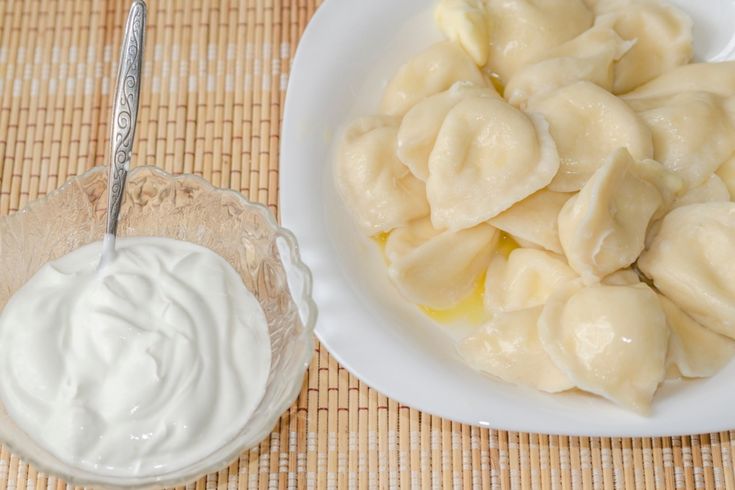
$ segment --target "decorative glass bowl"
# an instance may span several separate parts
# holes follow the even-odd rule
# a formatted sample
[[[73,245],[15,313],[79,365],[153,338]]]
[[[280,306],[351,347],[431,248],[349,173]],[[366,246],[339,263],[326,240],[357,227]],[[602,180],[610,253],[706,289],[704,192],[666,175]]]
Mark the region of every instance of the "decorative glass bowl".
[[[148,477],[114,477],[99,475],[64,463],[40,447],[14,424],[0,403],[0,439],[15,452],[42,471],[55,474],[74,484],[111,488],[154,488],[179,484],[224,467],[243,451],[258,444],[272,429],[280,415],[289,407],[299,393],[314,347],[312,334],[316,316],[316,308],[311,297],[311,274],[300,259],[295,239],[290,232],[278,226],[270,211],[262,205],[251,203],[238,193],[215,188],[199,177],[188,175],[175,177],[153,167],[140,167],[130,171],[118,229],[119,236],[162,236],[192,242],[209,248],[224,257],[240,274],[245,284],[258,298],[267,317],[271,341],[272,359],[265,395],[249,421],[236,436],[204,459],[181,470]],[[0,310],[8,300],[42,265],[84,245],[101,239],[104,231],[107,196],[106,190],[107,168],[98,167],[68,181],[63,187],[9,217],[0,218]]]

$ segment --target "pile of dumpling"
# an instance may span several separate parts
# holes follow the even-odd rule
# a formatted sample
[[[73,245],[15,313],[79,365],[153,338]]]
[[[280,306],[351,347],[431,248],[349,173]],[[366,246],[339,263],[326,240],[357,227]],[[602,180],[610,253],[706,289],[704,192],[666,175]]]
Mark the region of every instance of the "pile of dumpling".
[[[442,0],[436,11],[437,23],[448,39],[411,58],[388,84],[377,115],[358,119],[346,128],[335,167],[337,188],[359,226],[370,236],[387,234],[385,249],[389,276],[407,301],[437,309],[448,309],[467,296],[484,276],[484,304],[492,318],[458,346],[465,360],[475,368],[509,382],[553,393],[577,388],[646,414],[658,385],[669,376],[710,377],[735,356],[735,184],[735,62],[688,64],[692,57],[692,21],[679,10],[656,0]],[[501,233],[513,238],[520,246],[508,254],[498,251]]]

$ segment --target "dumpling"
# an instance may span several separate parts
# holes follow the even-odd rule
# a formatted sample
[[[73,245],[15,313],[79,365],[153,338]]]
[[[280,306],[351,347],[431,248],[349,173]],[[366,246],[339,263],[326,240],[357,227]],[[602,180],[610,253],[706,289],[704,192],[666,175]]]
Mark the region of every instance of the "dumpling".
[[[543,305],[554,290],[565,282],[579,278],[577,274],[569,267],[563,257],[546,251],[531,249],[517,248],[511,252],[507,258],[500,254],[494,255],[486,272],[484,303],[486,308],[490,311],[515,311],[533,307]]]
[[[727,188],[729,192],[731,200],[735,199],[735,154],[729,158],[717,169],[716,173],[721,179]]]
[[[431,206],[431,222],[438,228],[460,229],[476,225],[493,217],[547,185],[558,171],[559,163],[556,148],[543,118],[536,115],[526,115],[501,99],[482,97],[469,97],[459,103],[447,114],[429,158],[429,176],[426,182],[428,199]]]
[[[603,166],[598,170],[577,195],[568,200],[560,212],[558,221],[560,242],[571,267],[589,284],[617,270],[632,264],[643,250],[648,224],[663,201],[655,186],[635,175],[635,163],[625,149],[619,149],[613,153]]]
[[[392,263],[404,257],[429,240],[441,234],[442,230],[438,230],[433,227],[429,218],[425,217],[413,221],[404,226],[394,229],[386,238],[383,251],[388,263]]]
[[[392,115],[403,115],[420,100],[426,97],[446,90],[458,81],[467,81],[477,85],[489,86],[489,82],[472,60],[460,47],[448,41],[436,44],[405,63],[386,87],[381,104],[381,113]]]
[[[630,108],[621,100],[595,84],[585,81],[579,81],[545,95],[529,99],[527,111],[541,113],[549,123],[551,134],[556,143],[560,161],[559,171],[549,186],[550,190],[561,192],[570,192],[579,190],[612,151],[621,147],[626,147],[636,161],[653,157],[653,144],[650,130]]]
[[[388,273],[400,293],[410,302],[438,309],[444,309],[452,306],[471,292],[480,276],[485,271],[498,242],[499,234],[495,228],[485,224],[457,231],[443,231],[434,229],[428,219],[421,219],[393,231],[389,236],[386,243],[385,252],[389,262]]]
[[[487,66],[491,71],[498,74],[503,81],[508,81],[517,70],[526,64],[537,60],[549,49],[559,45],[585,31],[592,25],[593,15],[582,0],[494,0],[486,2],[490,21],[490,48]]]
[[[689,91],[706,91],[722,97],[729,97],[735,95],[735,61],[712,63],[696,63],[679,66],[669,71],[624,95],[624,99],[670,96]]]
[[[474,61],[477,65],[482,66],[486,64],[490,47],[489,34],[489,21],[486,6],[484,0],[441,0],[435,11],[435,18],[437,25],[447,38],[461,46]]]
[[[677,367],[681,374],[688,377],[708,377],[714,375],[735,356],[735,342],[700,325],[664,296],[659,296],[671,332],[669,350],[669,362]]]
[[[357,119],[346,129],[336,162],[335,175],[337,188],[343,200],[363,230],[372,235],[404,225],[410,221],[428,214],[429,208],[426,198],[424,184],[413,176],[407,167],[401,163],[395,155],[399,118],[384,116],[374,116]]]
[[[662,202],[659,208],[654,214],[653,219],[656,220],[663,217],[672,207],[673,203],[685,193],[686,187],[684,180],[681,177],[667,169],[660,163],[654,160],[647,159],[636,162],[634,169],[635,174],[640,178],[655,186],[661,196]]]
[[[673,209],[692,204],[697,204],[707,202],[726,202],[730,200],[730,194],[724,182],[716,175],[711,175],[704,184],[699,185],[687,191],[681,195],[669,205],[664,208],[654,215],[654,221],[648,228],[646,235],[646,248],[650,248],[651,244],[661,228],[661,218]]]
[[[678,66],[688,63],[693,55],[692,20],[678,9],[662,2],[647,0],[631,0],[622,2],[607,2],[615,6],[607,10],[603,1],[597,6],[598,15],[594,25],[613,28],[623,39],[635,41],[633,47],[619,60],[615,63],[615,77],[612,91],[617,94],[629,92],[637,87]]]
[[[661,198],[661,204],[652,216],[651,221],[646,232],[645,243],[646,248],[650,244],[653,238],[658,231],[660,220],[674,207],[674,203],[685,193],[686,187],[683,179],[676,174],[668,170],[660,163],[654,160],[647,159],[637,162],[633,169],[637,177],[653,185],[658,191]]]
[[[542,345],[554,363],[580,389],[603,396],[618,404],[641,413],[648,413],[651,400],[666,371],[666,359],[669,331],[664,313],[655,292],[642,283],[632,286],[595,285],[584,287],[580,282],[574,281],[564,285],[549,298],[538,321],[539,335]]]
[[[457,82],[448,90],[425,98],[412,107],[405,115],[400,125],[397,138],[397,156],[412,172],[420,180],[425,181],[428,177],[428,160],[441,126],[448,112],[463,99],[471,96],[484,97],[499,97],[495,90],[486,86],[477,86],[467,82]]]
[[[660,228],[647,251],[642,254],[638,261],[638,267],[647,277],[651,278],[658,289],[700,324],[728,337],[735,338],[735,259],[735,202],[710,202],[683,206],[672,211],[662,220]]]
[[[600,283],[607,285],[622,286],[632,286],[637,284],[641,282],[637,274],[631,269],[622,269],[611,274],[605,277]]]
[[[561,254],[562,250],[559,240],[557,221],[560,210],[572,194],[555,192],[546,189],[542,189],[514,205],[507,210],[490,219],[489,223],[495,227],[513,236],[516,240],[542,247],[547,250]]]
[[[539,307],[507,313],[496,313],[490,322],[462,341],[457,348],[466,362],[475,369],[490,374],[510,383],[531,387],[548,392],[560,392],[574,387],[567,377],[553,363],[539,341],[537,321],[542,309]]]
[[[654,146],[654,158],[669,169],[682,177],[690,189],[703,183],[735,150],[735,129],[730,117],[732,102],[707,92],[684,92],[673,96],[631,100],[627,101],[652,131]]]
[[[673,202],[672,210],[674,208],[692,204],[708,202],[725,202],[730,200],[730,195],[728,189],[722,179],[713,174],[702,184],[689,190]]]
[[[523,107],[530,97],[543,94],[577,81],[588,80],[611,92],[614,76],[614,61],[619,60],[634,43],[621,39],[614,30],[603,27],[594,27],[584,32],[575,38],[547,52],[542,60],[525,66],[518,70],[505,86],[504,96],[511,104]]]

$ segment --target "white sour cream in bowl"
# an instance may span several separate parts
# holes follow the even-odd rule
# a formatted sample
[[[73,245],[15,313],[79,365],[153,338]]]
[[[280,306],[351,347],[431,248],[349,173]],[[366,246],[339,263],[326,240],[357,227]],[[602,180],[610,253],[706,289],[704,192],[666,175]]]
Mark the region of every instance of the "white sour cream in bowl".
[[[9,301],[0,316],[0,399],[11,417],[35,442],[67,464],[98,474],[116,477],[140,477],[173,472],[205,458],[240,433],[264,395],[271,362],[271,347],[266,317],[257,299],[245,286],[240,276],[225,259],[204,247],[172,238],[118,238],[116,259],[102,268],[98,267],[103,242],[86,245],[42,267]]]

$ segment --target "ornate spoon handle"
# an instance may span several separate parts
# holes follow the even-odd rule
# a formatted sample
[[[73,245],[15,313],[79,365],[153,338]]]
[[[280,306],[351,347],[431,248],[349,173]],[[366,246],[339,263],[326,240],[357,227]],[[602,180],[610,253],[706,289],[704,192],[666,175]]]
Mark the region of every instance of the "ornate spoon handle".
[[[146,22],[146,3],[142,0],[133,0],[131,8],[126,22],[120,57],[118,74],[114,96],[111,126],[111,158],[108,177],[108,208],[106,234],[116,236],[118,218],[126,181],[134,138],[139,101],[144,43],[144,34]]]

